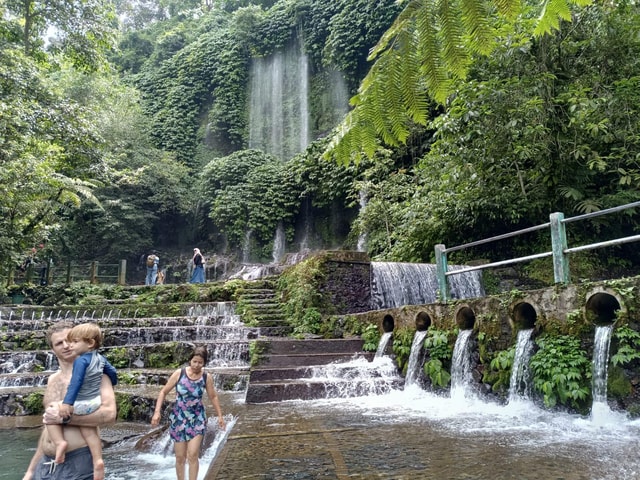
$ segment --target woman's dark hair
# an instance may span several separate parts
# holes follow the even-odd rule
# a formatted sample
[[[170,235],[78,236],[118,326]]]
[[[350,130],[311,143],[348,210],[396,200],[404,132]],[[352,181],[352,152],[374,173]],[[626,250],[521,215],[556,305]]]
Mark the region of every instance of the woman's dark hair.
[[[189,358],[189,362],[193,357],[198,356],[200,356],[204,361],[205,366],[207,364],[208,356],[208,352],[205,346],[199,346],[194,349],[194,350]]]

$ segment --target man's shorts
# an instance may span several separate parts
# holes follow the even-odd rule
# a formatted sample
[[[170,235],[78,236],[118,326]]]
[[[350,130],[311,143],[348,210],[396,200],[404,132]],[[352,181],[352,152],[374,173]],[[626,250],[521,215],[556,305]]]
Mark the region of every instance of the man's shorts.
[[[91,453],[88,447],[82,447],[66,453],[64,462],[60,464],[55,464],[54,457],[50,457],[45,455],[41,458],[35,470],[34,480],[93,480],[93,463]]]

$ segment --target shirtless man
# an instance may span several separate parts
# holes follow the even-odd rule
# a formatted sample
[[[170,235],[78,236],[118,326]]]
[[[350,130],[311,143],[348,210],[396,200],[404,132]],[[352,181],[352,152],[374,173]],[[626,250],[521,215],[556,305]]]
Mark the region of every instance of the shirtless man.
[[[90,451],[80,431],[80,426],[102,426],[114,423],[116,418],[116,407],[115,396],[109,376],[103,375],[101,386],[102,405],[95,413],[82,416],[72,416],[64,428],[64,435],[67,445],[65,463],[55,464],[55,446],[44,428],[36,451],[22,480],[104,480],[105,476],[104,468],[94,470]],[[60,424],[64,421],[58,414],[57,407],[51,406],[64,397],[71,377],[75,355],[66,341],[67,334],[74,325],[68,322],[58,322],[48,330],[47,335],[51,347],[58,360],[60,369],[49,377],[44,397],[44,405],[48,405],[42,419],[45,424]]]

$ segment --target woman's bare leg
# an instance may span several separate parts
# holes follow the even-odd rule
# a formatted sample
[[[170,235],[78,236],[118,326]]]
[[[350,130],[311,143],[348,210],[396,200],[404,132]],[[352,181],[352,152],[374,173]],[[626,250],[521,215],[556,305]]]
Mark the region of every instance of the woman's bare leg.
[[[187,442],[187,459],[189,467],[189,480],[197,480],[199,468],[199,457],[201,444],[203,439],[203,435],[198,435],[192,439]]]
[[[184,480],[185,476],[185,467],[187,456],[187,442],[175,442],[174,447],[175,454],[176,458],[176,465],[175,463],[177,480]]]

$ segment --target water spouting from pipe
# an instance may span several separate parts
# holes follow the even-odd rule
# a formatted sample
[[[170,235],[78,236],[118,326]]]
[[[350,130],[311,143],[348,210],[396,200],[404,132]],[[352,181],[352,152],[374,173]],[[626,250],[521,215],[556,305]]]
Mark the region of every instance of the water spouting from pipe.
[[[518,331],[516,347],[514,357],[510,379],[508,403],[512,403],[518,401],[527,400],[530,398],[531,388],[529,361],[533,352],[534,344],[532,337],[533,329],[525,329]]]
[[[473,331],[472,329],[468,329],[459,331],[453,351],[451,373],[451,388],[450,395],[453,400],[462,400],[470,394],[469,389],[471,378],[471,343],[470,341]]]
[[[422,331],[416,331],[412,343],[409,360],[408,359],[407,371],[405,379],[405,386],[415,385],[420,375],[420,370],[422,366],[420,363],[422,356],[424,344],[424,340],[428,332],[426,329]]]

